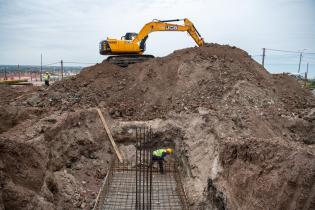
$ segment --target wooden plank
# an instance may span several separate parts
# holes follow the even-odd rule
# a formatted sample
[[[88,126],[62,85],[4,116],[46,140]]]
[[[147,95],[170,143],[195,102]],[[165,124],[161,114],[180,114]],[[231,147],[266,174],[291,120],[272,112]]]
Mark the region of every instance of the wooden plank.
[[[118,158],[121,163],[123,162],[123,159],[121,154],[114,140],[114,138],[113,138],[109,128],[101,111],[99,108],[96,108],[97,111],[100,117],[107,134],[115,151]]]

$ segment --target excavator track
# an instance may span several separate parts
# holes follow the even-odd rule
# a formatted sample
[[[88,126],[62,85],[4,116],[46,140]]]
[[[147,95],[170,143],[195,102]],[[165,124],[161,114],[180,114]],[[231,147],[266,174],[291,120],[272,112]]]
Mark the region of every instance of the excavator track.
[[[152,55],[120,55],[116,56],[110,56],[105,60],[108,61],[108,62],[122,67],[126,67],[130,64],[138,63],[154,58],[154,56]]]

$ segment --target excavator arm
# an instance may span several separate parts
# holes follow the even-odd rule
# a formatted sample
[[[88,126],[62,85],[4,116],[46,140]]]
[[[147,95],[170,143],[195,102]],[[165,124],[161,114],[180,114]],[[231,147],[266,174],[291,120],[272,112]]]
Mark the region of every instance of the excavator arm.
[[[165,21],[155,20],[146,24],[140,31],[133,41],[133,43],[139,43],[149,35],[149,33],[157,31],[185,31],[189,33],[189,34],[194,40],[198,46],[202,46],[204,43],[203,39],[191,21],[185,18],[184,20],[183,18],[184,24],[185,25],[172,24],[168,22],[171,22],[180,21],[180,19],[170,20],[163,20]]]

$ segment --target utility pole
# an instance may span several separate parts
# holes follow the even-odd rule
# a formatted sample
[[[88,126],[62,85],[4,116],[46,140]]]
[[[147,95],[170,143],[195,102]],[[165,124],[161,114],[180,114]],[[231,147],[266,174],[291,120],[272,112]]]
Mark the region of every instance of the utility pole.
[[[41,55],[41,61],[40,74],[40,81],[42,81],[42,53]]]
[[[300,70],[302,58],[302,51],[300,54],[299,64],[298,69],[298,73],[300,73]]]
[[[307,67],[306,68],[308,69],[306,69],[304,81],[305,81],[305,88],[307,86],[307,82],[308,70],[309,63],[307,63]]]
[[[19,80],[21,79],[21,74],[19,69],[19,65],[18,63],[18,68]]]
[[[309,67],[309,63],[307,63],[307,67],[305,79],[307,80],[308,72]]]
[[[7,80],[6,67],[4,69],[4,80]]]
[[[265,50],[267,49],[263,48],[262,61],[262,65],[264,68],[265,55]]]
[[[61,60],[61,80],[63,80],[63,73],[64,69],[63,68],[63,60]]]

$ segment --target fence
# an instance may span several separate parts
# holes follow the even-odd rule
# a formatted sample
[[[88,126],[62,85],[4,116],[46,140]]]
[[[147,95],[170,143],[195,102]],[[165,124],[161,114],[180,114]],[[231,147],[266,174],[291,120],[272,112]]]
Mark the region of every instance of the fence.
[[[3,80],[21,80],[36,81],[40,81],[40,73],[36,71],[29,71],[25,72],[21,71],[7,71],[5,70],[0,73],[0,81]]]
[[[18,65],[14,66],[4,66],[0,67],[0,80],[17,80],[38,81],[42,81],[42,75],[46,72],[50,73],[50,78],[52,81],[61,80],[65,77],[69,77],[74,75],[78,73],[83,67],[81,66],[64,66],[67,65],[75,65],[73,64],[90,65],[95,63],[68,62],[61,60],[60,62],[56,62],[39,66],[22,66]]]

